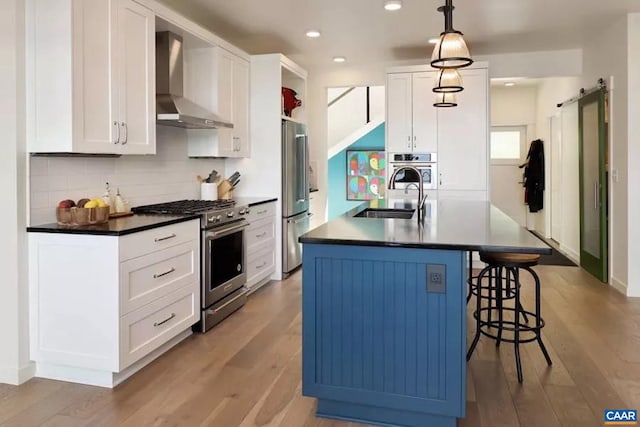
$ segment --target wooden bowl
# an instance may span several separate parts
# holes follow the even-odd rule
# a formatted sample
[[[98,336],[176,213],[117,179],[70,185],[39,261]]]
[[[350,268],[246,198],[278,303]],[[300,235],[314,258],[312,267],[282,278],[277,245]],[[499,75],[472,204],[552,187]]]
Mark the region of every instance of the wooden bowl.
[[[109,218],[109,207],[84,208],[73,207],[71,208],[56,208],[56,217],[58,225],[71,226],[79,226],[101,224],[108,222]]]

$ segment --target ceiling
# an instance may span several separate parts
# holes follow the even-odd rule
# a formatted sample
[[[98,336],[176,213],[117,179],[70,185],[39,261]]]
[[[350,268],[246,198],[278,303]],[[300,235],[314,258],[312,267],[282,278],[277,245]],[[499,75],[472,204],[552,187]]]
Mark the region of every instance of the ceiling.
[[[426,40],[441,33],[444,23],[443,14],[436,10],[445,0],[403,0],[403,9],[393,12],[383,10],[383,0],[158,0],[251,54],[281,52],[308,69],[319,67],[341,67],[331,61],[334,56],[345,56],[349,65],[362,66],[384,62],[388,63],[405,60],[414,60],[430,57],[431,49]],[[585,39],[597,33],[598,28],[610,24],[630,12],[640,12],[640,0],[454,0],[455,11],[453,17],[454,27],[464,33],[472,55],[579,48]],[[319,29],[323,35],[317,39],[309,39],[304,35],[308,29]]]

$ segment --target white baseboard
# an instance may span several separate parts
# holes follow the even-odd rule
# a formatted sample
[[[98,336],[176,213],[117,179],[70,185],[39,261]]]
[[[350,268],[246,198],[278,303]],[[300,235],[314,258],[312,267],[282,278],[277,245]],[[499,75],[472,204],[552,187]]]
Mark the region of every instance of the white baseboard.
[[[612,276],[611,275],[611,280],[610,285],[616,290],[622,294],[626,296],[627,296],[627,292],[628,288],[626,284]]]
[[[118,373],[81,368],[45,363],[37,363],[36,372],[37,377],[70,382],[103,387],[112,388],[116,386],[153,361],[174,346],[192,334],[191,327],[176,336],[143,358]]]
[[[35,364],[31,362],[21,368],[16,369],[4,366],[5,367],[0,366],[0,383],[15,385],[19,385],[24,383],[35,376]]]
[[[579,253],[572,249],[568,247],[561,244],[560,245],[560,251],[574,262],[579,266],[580,266],[580,257]]]

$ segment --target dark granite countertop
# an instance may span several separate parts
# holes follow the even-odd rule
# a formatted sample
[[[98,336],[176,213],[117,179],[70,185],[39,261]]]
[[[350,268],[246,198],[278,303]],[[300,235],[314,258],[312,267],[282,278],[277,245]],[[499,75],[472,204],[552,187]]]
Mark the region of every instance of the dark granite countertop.
[[[301,236],[299,240],[303,243],[401,247],[439,249],[550,254],[551,248],[489,202],[481,201],[446,200],[428,200],[424,205],[425,218],[422,223],[418,223],[416,210],[412,219],[388,219],[353,217],[367,208],[398,209],[416,209],[416,201],[397,199],[369,201],[326,223]]]
[[[73,234],[98,235],[121,236],[186,221],[199,218],[199,215],[187,215],[183,216],[163,215],[137,215],[112,219],[107,223],[98,225],[76,226],[62,226],[55,223],[38,225],[27,227],[27,232],[54,233]]]
[[[277,197],[268,197],[234,197],[234,199],[238,205],[247,205],[250,207],[276,201],[278,200]]]

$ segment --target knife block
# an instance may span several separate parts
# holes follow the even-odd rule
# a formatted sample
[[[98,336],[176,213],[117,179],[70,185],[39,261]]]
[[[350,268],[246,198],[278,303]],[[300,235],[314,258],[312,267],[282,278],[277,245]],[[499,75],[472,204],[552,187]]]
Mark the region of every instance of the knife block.
[[[226,180],[222,180],[218,186],[218,198],[224,200],[232,199],[233,197],[233,187],[229,181],[225,179]]]

